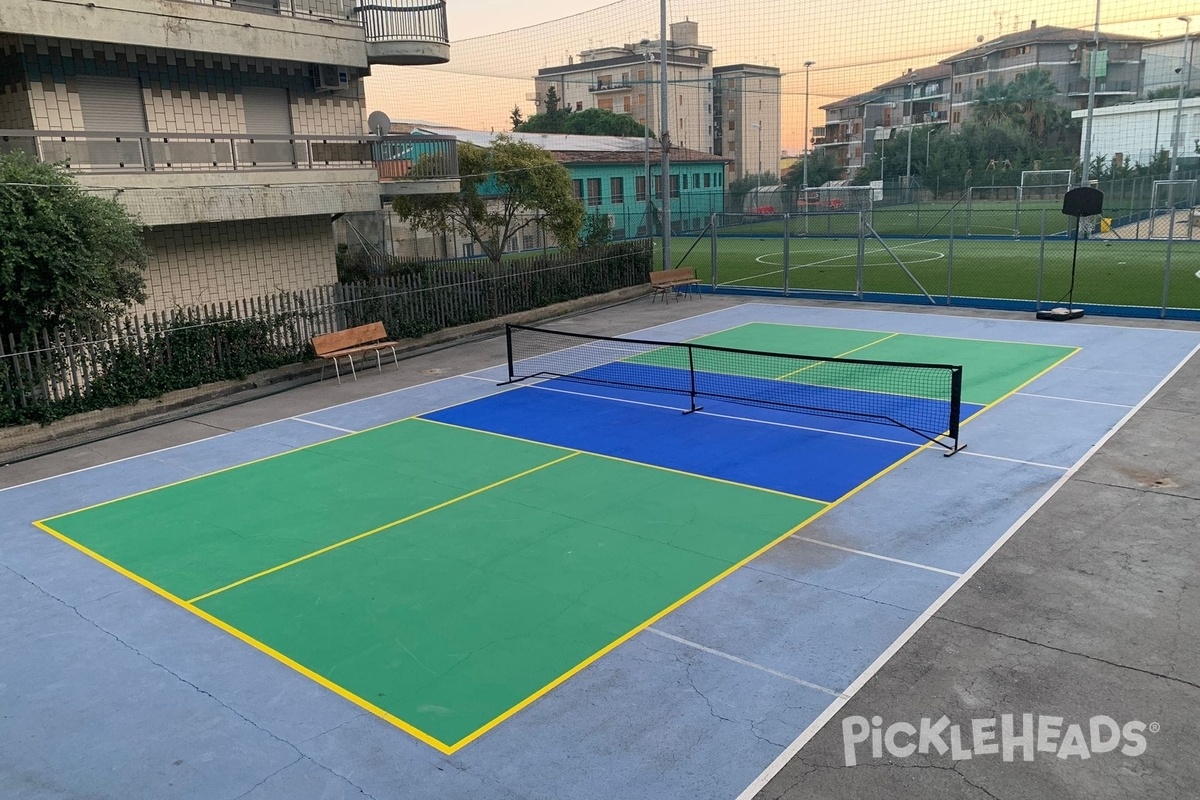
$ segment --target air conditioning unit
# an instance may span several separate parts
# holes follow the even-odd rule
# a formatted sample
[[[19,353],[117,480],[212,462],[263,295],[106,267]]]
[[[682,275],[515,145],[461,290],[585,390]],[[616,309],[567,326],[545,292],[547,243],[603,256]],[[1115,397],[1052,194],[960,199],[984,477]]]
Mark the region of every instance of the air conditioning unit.
[[[321,64],[314,66],[313,73],[315,88],[318,92],[323,92],[347,89],[349,85],[349,69],[337,66]]]

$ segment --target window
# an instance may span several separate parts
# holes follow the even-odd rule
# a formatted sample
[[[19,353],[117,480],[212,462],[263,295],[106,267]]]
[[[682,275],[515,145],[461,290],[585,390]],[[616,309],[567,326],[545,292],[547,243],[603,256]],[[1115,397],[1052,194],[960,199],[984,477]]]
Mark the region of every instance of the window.
[[[734,131],[735,129],[735,120],[730,119],[728,123],[728,130],[730,131]]]
[[[587,181],[587,204],[593,206],[601,205],[602,201],[601,179],[597,178],[589,178]]]
[[[984,85],[985,79],[982,77],[978,77],[975,81],[975,89],[981,89]]]
[[[573,198],[578,199],[582,199],[583,195],[583,184],[582,179],[572,179]]]
[[[579,111],[583,110],[583,105],[582,101],[577,101],[576,104],[576,111]]]
[[[606,110],[612,112],[613,110],[613,99],[610,97],[606,98],[600,98],[598,101],[598,107],[603,110]]]
[[[704,188],[711,188],[711,173],[704,173],[703,180]]]
[[[635,200],[638,202],[644,202],[646,199],[646,189],[647,189],[645,176],[637,176],[635,180]]]
[[[682,178],[682,189],[687,191],[689,182],[688,179],[688,175],[683,173]]]
[[[653,196],[656,198],[662,198],[662,175],[655,175],[653,178]]]
[[[961,111],[954,111],[952,115],[952,123],[956,124],[961,122]]]
[[[622,101],[623,105],[622,109],[624,113],[629,113],[631,110],[631,97],[628,95],[624,96]]]
[[[962,81],[955,81],[953,90],[955,94],[962,94]]]
[[[645,80],[645,70],[640,68],[637,72],[637,80],[640,82]]]
[[[735,109],[735,100],[731,98],[728,102],[728,110],[730,111],[734,111]]]
[[[670,175],[670,192],[672,198],[678,198],[680,195],[680,175]]]
[[[614,177],[610,179],[610,202],[613,204],[623,204],[624,198],[623,178],[619,177]]]

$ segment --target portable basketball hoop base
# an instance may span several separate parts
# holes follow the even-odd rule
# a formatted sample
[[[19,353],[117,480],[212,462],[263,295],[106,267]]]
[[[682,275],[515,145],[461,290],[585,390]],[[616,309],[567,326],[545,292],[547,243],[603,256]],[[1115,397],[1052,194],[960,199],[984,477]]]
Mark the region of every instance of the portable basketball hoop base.
[[[1036,318],[1040,320],[1061,321],[1065,321],[1077,319],[1083,317],[1085,313],[1083,309],[1059,307],[1053,309],[1036,312]]]

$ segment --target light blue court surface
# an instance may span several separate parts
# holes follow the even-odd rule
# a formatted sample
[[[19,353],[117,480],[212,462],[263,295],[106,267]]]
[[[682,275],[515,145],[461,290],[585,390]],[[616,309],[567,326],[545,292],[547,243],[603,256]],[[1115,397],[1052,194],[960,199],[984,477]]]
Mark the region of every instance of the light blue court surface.
[[[903,429],[707,400],[703,413],[683,416],[678,396],[557,381],[501,387],[502,366],[435,382],[0,492],[0,636],[8,645],[0,655],[0,774],[18,782],[21,797],[127,796],[132,785],[162,797],[234,797],[257,785],[250,797],[390,797],[701,798],[735,796],[975,564],[1054,483],[1200,344],[1194,332],[752,303],[641,331],[638,336],[673,341],[752,335],[758,325],[785,339],[809,328],[847,329],[874,346],[900,348],[896,334],[953,350],[952,338],[1063,349],[1074,353],[1002,391],[966,396],[963,452],[948,459]],[[429,421],[694,475],[817,500],[829,508],[784,540],[644,628],[449,756],[32,526],[38,520],[413,416]]]

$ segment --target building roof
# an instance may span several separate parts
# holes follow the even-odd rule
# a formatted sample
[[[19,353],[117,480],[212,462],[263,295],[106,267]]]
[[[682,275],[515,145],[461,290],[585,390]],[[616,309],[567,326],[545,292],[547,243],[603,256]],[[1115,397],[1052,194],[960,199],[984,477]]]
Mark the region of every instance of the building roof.
[[[551,152],[560,163],[639,163],[643,162],[646,143],[644,137],[624,137],[537,133],[476,131],[450,126],[439,126],[405,123],[392,124],[392,132],[450,136],[460,141],[483,147],[489,147],[499,135],[503,135],[517,141],[527,142]],[[725,163],[732,159],[680,147],[671,147],[672,161]],[[656,141],[651,146],[651,157],[656,160],[659,151]]]
[[[778,76],[781,74],[779,67],[742,63],[729,65],[714,66],[712,71],[715,75],[727,72],[744,71],[752,72],[759,71]]]
[[[845,98],[819,107],[820,109],[825,110],[836,108],[855,107],[867,104],[869,101],[882,100],[877,89],[872,90]]]
[[[931,66],[914,69],[910,69],[905,73],[894,79],[876,86],[876,90],[905,86],[911,83],[921,84],[931,81],[949,77],[952,71],[949,64],[941,63]]]
[[[1088,41],[1092,39],[1093,33],[1085,30],[1052,26],[1031,28],[998,37],[943,60],[939,63],[945,64],[985,55],[995,51],[1025,44],[1055,43]],[[1151,43],[1155,40],[1141,37],[1100,33],[1100,40],[1105,43],[1112,42]]]

